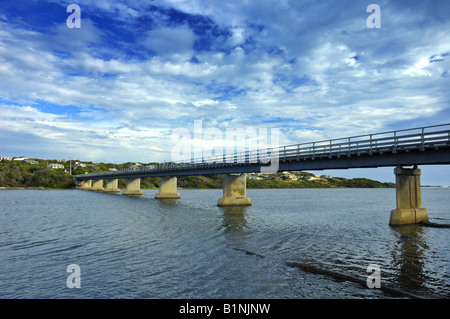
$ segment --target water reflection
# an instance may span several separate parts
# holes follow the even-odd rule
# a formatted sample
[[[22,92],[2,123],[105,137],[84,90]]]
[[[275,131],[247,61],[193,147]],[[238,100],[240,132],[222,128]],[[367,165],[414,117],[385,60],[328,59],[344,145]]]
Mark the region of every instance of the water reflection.
[[[246,214],[248,207],[244,206],[232,206],[226,207],[220,207],[223,211],[223,220],[222,225],[226,232],[236,232],[236,233],[244,231],[248,228],[246,218]]]
[[[393,227],[398,233],[398,238],[393,255],[393,265],[397,272],[399,288],[409,291],[414,290],[423,290],[428,279],[429,279],[425,269],[425,264],[424,251],[428,248],[424,240],[424,232],[423,228],[417,225],[404,225],[402,226]]]
[[[178,199],[158,199],[157,201],[160,207],[163,208],[172,208],[176,206],[178,201],[176,200]]]

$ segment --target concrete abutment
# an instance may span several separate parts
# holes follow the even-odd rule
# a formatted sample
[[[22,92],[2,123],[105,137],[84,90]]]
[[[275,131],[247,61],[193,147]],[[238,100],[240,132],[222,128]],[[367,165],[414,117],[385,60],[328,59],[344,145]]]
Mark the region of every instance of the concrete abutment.
[[[99,180],[94,180],[92,185],[92,189],[90,190],[95,191],[103,191],[103,180],[101,179]]]
[[[120,189],[118,187],[118,179],[107,179],[106,182],[106,187],[104,188],[104,192],[111,193],[115,193],[120,192]]]
[[[177,191],[177,177],[159,177],[159,191],[155,196],[156,199],[179,199],[180,195]]]
[[[126,190],[121,194],[126,195],[142,195],[143,193],[140,187],[140,183],[141,179],[139,178],[127,178],[126,181]]]
[[[82,180],[80,183],[79,181],[78,188],[84,190],[88,190],[92,189],[92,180]]]
[[[228,174],[224,176],[223,185],[223,197],[219,199],[217,206],[250,206],[251,202],[250,198],[246,197],[246,173],[238,175],[234,175]]]
[[[396,225],[402,225],[418,223],[422,221],[428,221],[428,216],[427,209],[422,207],[421,196],[421,189],[420,180],[421,170],[415,166],[411,169],[405,168],[399,166],[394,169],[394,172],[396,176],[396,209],[392,210],[389,224],[393,226]]]

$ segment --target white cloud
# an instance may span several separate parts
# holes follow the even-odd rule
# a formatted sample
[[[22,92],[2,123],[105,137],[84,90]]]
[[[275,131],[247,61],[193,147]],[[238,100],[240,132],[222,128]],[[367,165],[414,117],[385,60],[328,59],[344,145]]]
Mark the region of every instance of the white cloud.
[[[166,57],[174,54],[189,57],[193,54],[193,45],[196,37],[192,30],[186,27],[173,28],[171,27],[166,27],[164,28],[154,29],[147,32],[145,37],[142,42],[144,46],[154,51],[157,55]]]
[[[191,102],[197,107],[212,105],[216,105],[220,102],[213,100],[209,99],[205,99],[203,100],[195,101]]]

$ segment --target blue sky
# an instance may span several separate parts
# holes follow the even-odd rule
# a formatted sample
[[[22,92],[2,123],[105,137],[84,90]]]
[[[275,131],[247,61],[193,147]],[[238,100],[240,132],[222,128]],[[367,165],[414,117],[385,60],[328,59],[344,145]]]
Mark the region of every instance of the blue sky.
[[[201,120],[204,127],[218,128],[224,132],[228,128],[280,128],[280,144],[290,144],[446,123],[450,123],[450,19],[450,2],[446,0],[388,1],[354,1],[266,0],[226,1],[191,0],[117,1],[102,0],[64,1],[2,1],[0,5],[0,156],[24,156],[42,158],[75,158],[100,162],[169,161],[176,141],[170,136],[176,128],[185,127],[192,131],[195,120]],[[325,172],[330,175],[348,177],[367,177],[385,181],[394,181],[393,168]],[[449,185],[450,167],[422,167],[424,184]],[[381,7],[381,28],[368,29],[366,8],[373,2]],[[65,9],[72,3],[81,7],[81,28],[67,28],[66,21],[70,14]]]

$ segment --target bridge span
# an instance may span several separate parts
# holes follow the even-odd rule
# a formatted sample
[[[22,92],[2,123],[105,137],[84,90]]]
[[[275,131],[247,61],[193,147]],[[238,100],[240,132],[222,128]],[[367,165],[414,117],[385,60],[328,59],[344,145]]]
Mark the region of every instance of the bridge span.
[[[386,167],[393,167],[396,178],[396,208],[391,211],[390,225],[410,224],[428,220],[427,209],[422,207],[420,179],[421,172],[417,165],[441,165],[450,164],[450,123],[446,124],[326,140],[230,154],[219,155],[202,158],[195,158],[177,163],[168,163],[146,166],[135,169],[99,172],[74,176],[79,189],[109,192],[119,192],[118,179],[127,179],[127,185],[123,195],[141,195],[140,179],[146,177],[160,177],[159,191],[154,197],[158,199],[175,199],[180,198],[177,188],[177,176],[225,174],[223,184],[223,197],[219,199],[217,206],[238,206],[251,205],[251,201],[246,195],[246,173],[273,173],[277,171],[294,171]]]

